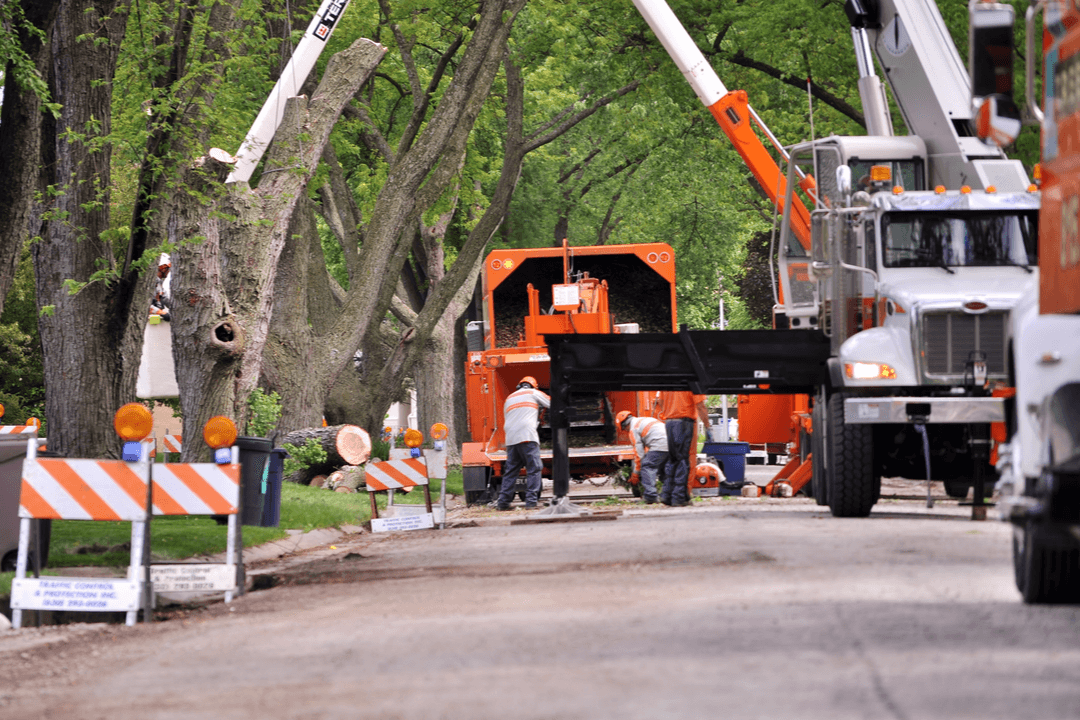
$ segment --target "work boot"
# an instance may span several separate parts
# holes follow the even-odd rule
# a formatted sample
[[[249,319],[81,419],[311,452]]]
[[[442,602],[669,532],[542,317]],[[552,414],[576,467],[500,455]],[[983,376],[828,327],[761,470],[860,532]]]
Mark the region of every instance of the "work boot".
[[[496,509],[499,511],[508,511],[513,510],[511,506],[507,504],[501,504],[501,503],[496,505]]]

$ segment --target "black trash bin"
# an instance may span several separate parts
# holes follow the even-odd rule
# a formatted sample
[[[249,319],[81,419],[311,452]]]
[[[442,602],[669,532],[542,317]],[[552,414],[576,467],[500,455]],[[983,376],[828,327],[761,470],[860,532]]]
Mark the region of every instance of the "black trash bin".
[[[28,439],[26,435],[5,434],[0,436],[0,571],[14,571],[19,543],[20,521],[18,514],[23,464],[25,458]],[[32,536],[28,569],[35,570],[35,558],[39,558],[38,567],[44,567],[48,559],[51,528],[51,520],[35,520],[31,522]],[[64,457],[60,454],[38,450],[38,457]]]
[[[242,525],[260,526],[262,520],[264,496],[264,483],[268,469],[268,461],[272,445],[270,439],[259,437],[242,436],[237,438],[235,443],[239,450],[241,469],[241,495],[240,521]]]
[[[269,455],[266,485],[264,492],[263,512],[261,526],[266,527],[278,527],[280,523],[281,493],[283,478],[283,468],[284,458],[288,456],[288,452],[283,448],[279,447],[273,449]]]

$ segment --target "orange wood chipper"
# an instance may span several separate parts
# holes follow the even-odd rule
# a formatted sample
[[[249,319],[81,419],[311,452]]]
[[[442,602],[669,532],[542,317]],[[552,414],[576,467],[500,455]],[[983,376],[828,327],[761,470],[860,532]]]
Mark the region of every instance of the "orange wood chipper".
[[[548,391],[551,366],[544,335],[676,332],[675,261],[671,246],[661,243],[573,247],[564,242],[562,247],[496,250],[486,257],[482,275],[482,321],[470,322],[466,374],[468,427],[471,440],[462,446],[465,499],[471,504],[481,500],[490,486],[502,483],[502,467],[506,457],[502,423],[504,401],[524,375],[537,378],[541,390]],[[576,393],[571,397],[572,409],[569,436],[571,475],[576,479],[613,473],[635,457],[628,434],[616,426],[615,415],[625,409],[636,415],[652,415],[652,392],[623,391],[601,393]],[[546,476],[549,472],[552,454],[550,425],[542,414],[539,433]]]

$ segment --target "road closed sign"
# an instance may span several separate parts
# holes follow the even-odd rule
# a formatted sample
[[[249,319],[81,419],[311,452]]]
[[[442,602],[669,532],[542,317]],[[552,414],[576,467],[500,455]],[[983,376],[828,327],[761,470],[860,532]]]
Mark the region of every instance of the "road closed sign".
[[[176,564],[172,565],[151,565],[151,578],[155,592],[229,591],[237,588],[236,565],[212,564]]]
[[[20,609],[92,611],[133,611],[139,609],[139,590],[137,582],[122,579],[45,577],[39,578],[16,578],[12,580],[11,607]]]

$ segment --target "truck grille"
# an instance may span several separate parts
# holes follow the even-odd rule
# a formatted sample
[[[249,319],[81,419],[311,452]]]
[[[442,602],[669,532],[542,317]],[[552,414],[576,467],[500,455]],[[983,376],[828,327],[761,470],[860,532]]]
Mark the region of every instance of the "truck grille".
[[[972,315],[964,313],[931,313],[924,317],[925,368],[928,375],[954,375],[963,376],[971,351],[980,351],[985,354],[988,374],[1001,375],[1006,374],[1006,336],[1007,312],[992,312],[979,315]]]

